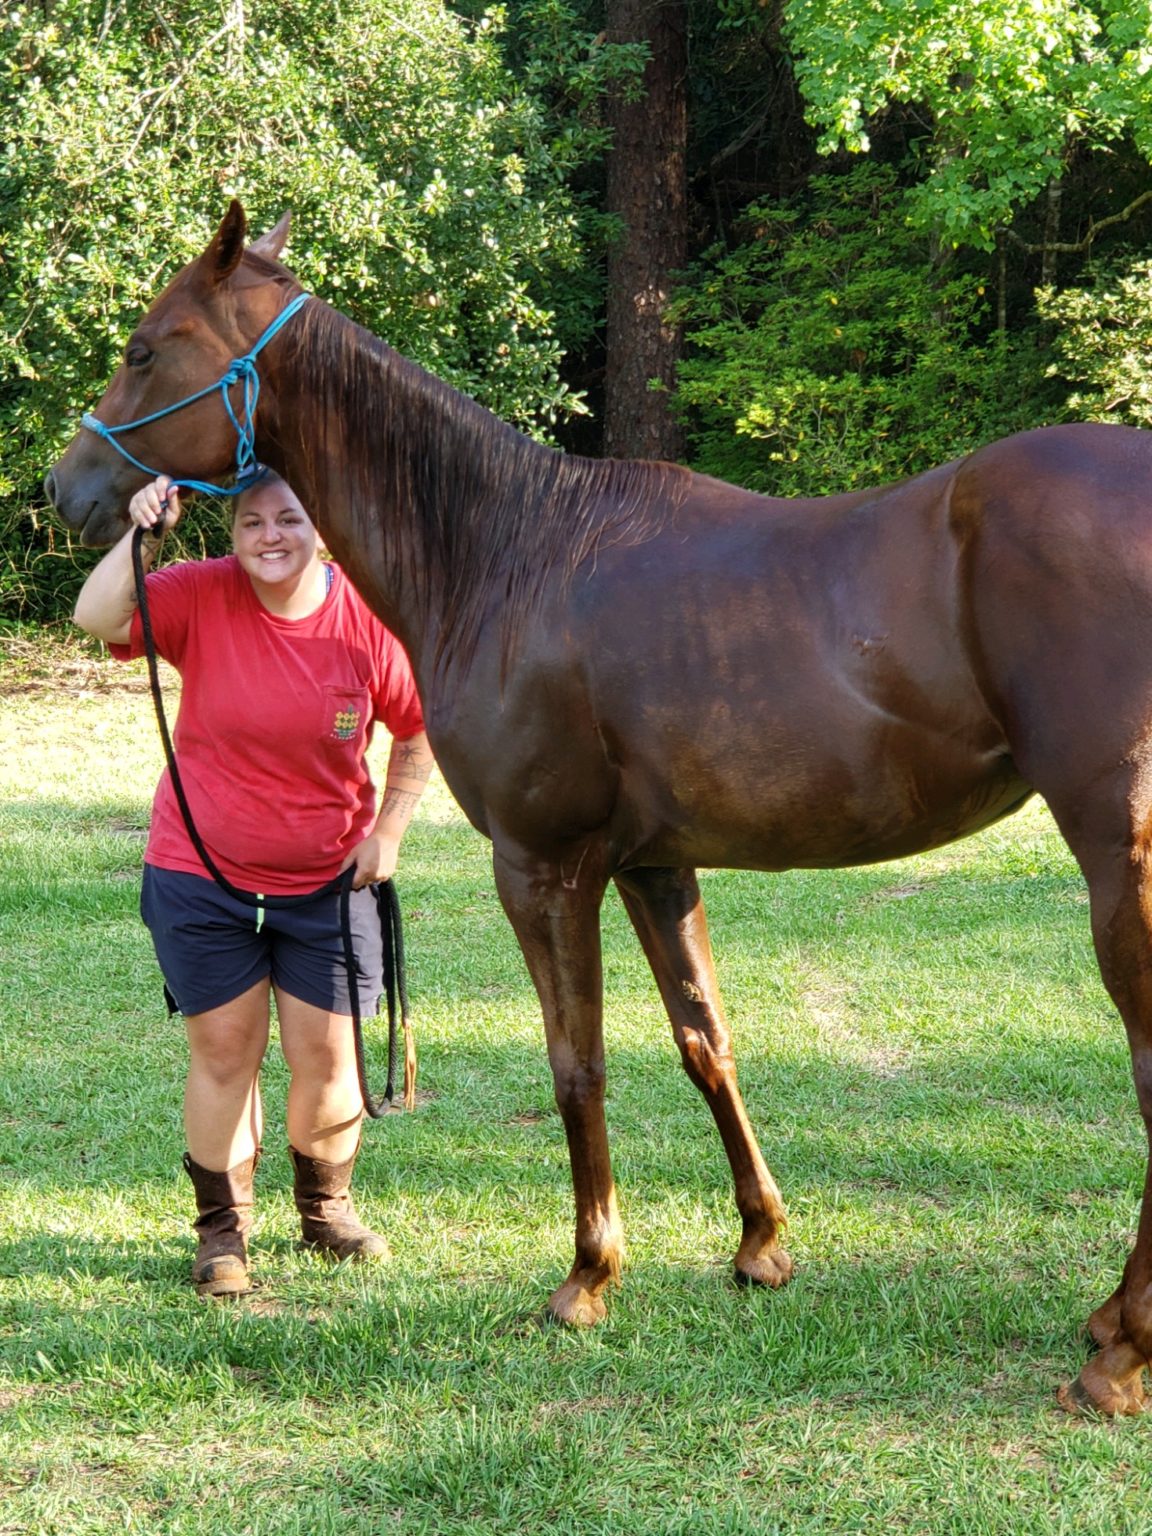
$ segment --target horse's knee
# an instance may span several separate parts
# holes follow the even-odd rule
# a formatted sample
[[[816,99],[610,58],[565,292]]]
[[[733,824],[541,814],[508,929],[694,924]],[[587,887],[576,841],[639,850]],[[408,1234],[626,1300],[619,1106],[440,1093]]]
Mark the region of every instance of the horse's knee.
[[[554,1089],[556,1102],[561,1114],[567,1120],[572,1114],[578,1114],[590,1105],[603,1102],[606,1086],[606,1072],[604,1066],[582,1065],[567,1065],[554,1073]]]

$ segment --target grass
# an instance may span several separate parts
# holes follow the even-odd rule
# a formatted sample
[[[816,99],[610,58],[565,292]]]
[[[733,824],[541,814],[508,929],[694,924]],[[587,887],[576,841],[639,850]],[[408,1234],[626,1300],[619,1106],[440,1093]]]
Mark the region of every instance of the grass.
[[[160,758],[142,677],[75,647],[9,641],[0,668],[0,955],[0,1535],[343,1536],[367,1532],[638,1536],[881,1533],[1149,1533],[1152,1436],[1146,1424],[1074,1421],[1055,1409],[1054,1388],[1084,1362],[1083,1319],[1113,1286],[1133,1237],[1146,1153],[1121,1029],[1095,973],[1081,877],[1041,806],[952,849],[871,870],[765,877],[713,872],[703,880],[747,1103],[791,1212],[796,1281],[779,1294],[746,1293],[729,1280],[737,1233],[727,1168],[708,1115],[682,1073],[651,981],[615,896],[605,906],[610,1125],[630,1262],[602,1329],[578,1335],[540,1324],[544,1302],[571,1262],[571,1193],[534,996],[492,891],[486,848],[437,786],[409,836],[401,879],[424,1096],[415,1116],[391,1116],[366,1131],[360,1203],[394,1245],[384,1270],[331,1269],[296,1249],[282,1137],[283,1070],[273,1055],[267,1074],[269,1125],[254,1252],[261,1288],[239,1306],[206,1305],[187,1286],[189,1196],[180,1163],[181,1026],[166,1020],[147,936],[135,914],[142,838]]]

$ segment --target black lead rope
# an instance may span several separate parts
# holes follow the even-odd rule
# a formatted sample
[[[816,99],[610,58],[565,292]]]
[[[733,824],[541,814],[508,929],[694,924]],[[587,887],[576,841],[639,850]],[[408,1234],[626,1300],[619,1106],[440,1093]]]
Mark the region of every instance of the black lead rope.
[[[209,874],[220,888],[240,903],[264,910],[295,908],[323,896],[338,892],[342,944],[347,975],[359,1087],[367,1115],[378,1120],[394,1105],[398,1017],[403,1023],[405,1038],[405,1105],[410,1108],[415,1076],[415,1058],[410,1027],[400,907],[393,880],[377,883],[374,890],[381,924],[383,947],[383,970],[388,1019],[388,1062],[385,1094],[377,1101],[368,1090],[357,970],[351,930],[350,901],[355,871],[351,867],[310,893],[288,896],[264,896],[241,889],[228,880],[210,855],[194,823],[177,764],[165,714],[142,560],[142,541],[147,529],[136,527],[131,548],[137,603],[139,607],[152,699],[170,778],[189,838]]]

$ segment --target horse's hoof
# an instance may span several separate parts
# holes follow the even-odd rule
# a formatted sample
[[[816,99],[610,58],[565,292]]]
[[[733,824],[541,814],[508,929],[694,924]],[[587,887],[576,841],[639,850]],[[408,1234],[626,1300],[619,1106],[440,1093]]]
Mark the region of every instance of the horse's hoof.
[[[1092,1362],[1077,1379],[1060,1387],[1057,1392],[1057,1401],[1062,1409],[1071,1414],[1088,1417],[1114,1417],[1139,1415],[1146,1410],[1147,1402],[1142,1382],[1139,1376],[1120,1386],[1106,1379],[1096,1380]]]
[[[602,1322],[607,1317],[607,1307],[602,1299],[577,1282],[569,1281],[560,1287],[549,1300],[549,1311],[556,1320],[567,1326],[579,1328],[590,1328]]]
[[[777,1247],[750,1260],[736,1259],[735,1277],[738,1284],[749,1286],[764,1286],[775,1290],[789,1282],[793,1272],[793,1262],[791,1256],[784,1250]]]

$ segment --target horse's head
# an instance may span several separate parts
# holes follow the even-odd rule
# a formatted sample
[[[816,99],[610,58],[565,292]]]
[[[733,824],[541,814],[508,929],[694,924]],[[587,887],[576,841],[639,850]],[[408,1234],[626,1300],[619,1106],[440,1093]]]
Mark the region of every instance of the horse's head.
[[[242,206],[234,200],[213,239],[201,256],[181,271],[148,310],[128,341],[123,360],[93,414],[106,427],[142,420],[218,383],[234,358],[243,356],[273,320],[296,285],[288,272],[275,264],[287,238],[288,215],[269,233],[245,247],[246,219]],[[95,432],[82,428],[43,482],[46,495],[65,525],[79,533],[82,545],[96,547],[114,542],[127,526],[126,506],[132,494],[151,477]],[[215,479],[228,474],[236,462],[237,434],[216,391],[180,410],[117,436],[137,461],[177,478]],[[270,414],[275,403],[265,397],[261,404],[262,419]]]

